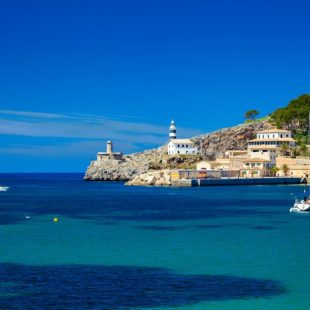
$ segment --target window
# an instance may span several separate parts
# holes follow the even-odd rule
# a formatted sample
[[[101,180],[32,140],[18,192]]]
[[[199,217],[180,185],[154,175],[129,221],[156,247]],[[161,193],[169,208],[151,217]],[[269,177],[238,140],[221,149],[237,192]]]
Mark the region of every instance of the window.
[[[177,146],[178,147],[180,147],[179,143]]]
[[[184,148],[184,144],[182,144],[183,149]]]

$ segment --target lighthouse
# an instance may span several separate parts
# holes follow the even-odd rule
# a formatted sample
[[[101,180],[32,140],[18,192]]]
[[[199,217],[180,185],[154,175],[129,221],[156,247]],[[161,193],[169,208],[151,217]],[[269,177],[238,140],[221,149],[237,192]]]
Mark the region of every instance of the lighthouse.
[[[107,141],[106,149],[106,153],[112,155],[113,153],[113,145],[111,140]]]
[[[170,139],[175,139],[177,138],[176,133],[176,127],[173,119],[170,124],[169,131],[169,139],[172,140]]]
[[[117,161],[119,162],[124,160],[123,158],[123,154],[120,152],[113,152],[113,143],[110,139],[106,144],[106,152],[98,152],[97,155],[97,161]]]
[[[177,139],[176,128],[174,120],[172,120],[170,124],[169,131],[168,153],[168,155],[172,156],[181,155],[194,155],[199,153],[198,149],[195,145],[193,141],[190,139]]]

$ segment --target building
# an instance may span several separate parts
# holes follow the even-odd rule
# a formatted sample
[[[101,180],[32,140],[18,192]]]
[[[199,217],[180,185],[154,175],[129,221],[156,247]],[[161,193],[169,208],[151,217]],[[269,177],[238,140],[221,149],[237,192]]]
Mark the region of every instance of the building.
[[[257,133],[257,138],[253,139],[248,142],[248,147],[259,146],[273,146],[279,148],[284,144],[286,144],[290,147],[294,147],[296,143],[295,144],[295,140],[292,138],[292,134],[291,131],[273,128],[273,129],[264,130]]]
[[[202,162],[197,164],[197,170],[223,170],[240,171],[240,177],[262,177],[271,175],[271,168],[277,165],[277,154],[282,145],[286,144],[291,147],[295,145],[295,141],[292,137],[291,131],[276,129],[275,128],[258,132],[256,138],[249,141],[248,142],[247,150],[244,151],[240,150],[230,150],[226,151],[224,156],[211,162]],[[291,169],[296,168],[291,174],[293,176],[298,175],[299,173],[296,165]]]
[[[260,158],[269,161],[268,166],[268,167],[272,168],[271,167],[276,165],[276,160],[278,148],[276,146],[268,145],[254,146],[250,145],[252,146],[248,146],[248,154],[250,158]]]
[[[98,152],[97,155],[97,161],[118,160],[123,160],[123,153],[117,152],[113,152],[113,145],[112,141],[108,140],[106,146],[106,152]]]
[[[296,177],[304,178],[303,177],[309,178],[310,176],[310,159],[306,157],[298,157],[294,158],[278,156],[276,160],[276,165],[278,169],[277,176],[281,177],[285,176]]]
[[[284,144],[290,147],[294,147],[296,143],[292,136],[291,131],[274,128],[272,129],[264,130],[257,133],[256,138],[249,141],[248,144],[248,153],[251,158],[262,158],[270,162],[266,164],[268,168],[270,168],[276,165],[277,154],[280,149]]]
[[[170,124],[169,131],[168,153],[168,155],[172,156],[179,155],[192,155],[199,154],[198,149],[194,144],[194,142],[189,139],[177,139],[177,133],[175,124],[173,120],[172,120]]]
[[[194,146],[194,142],[189,139],[171,139],[168,144],[168,155],[192,155],[199,154],[197,147]]]
[[[196,169],[197,170],[199,171],[204,170],[210,170],[219,169],[218,167],[220,164],[218,162],[214,161],[202,161],[198,163],[197,162]]]
[[[269,168],[269,161],[265,159],[259,158],[249,158],[243,160],[243,168],[241,171],[241,177],[263,177],[268,176],[271,174]]]

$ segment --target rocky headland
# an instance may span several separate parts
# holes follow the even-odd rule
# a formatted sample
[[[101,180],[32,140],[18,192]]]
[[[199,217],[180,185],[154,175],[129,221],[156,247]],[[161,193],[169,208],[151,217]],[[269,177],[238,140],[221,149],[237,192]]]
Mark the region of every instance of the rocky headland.
[[[240,150],[246,150],[247,141],[255,136],[256,132],[261,130],[268,129],[272,127],[268,119],[264,119],[247,123],[232,127],[218,130],[207,134],[192,138],[201,153],[201,156],[197,155],[187,156],[167,156],[167,146],[163,146],[156,149],[147,150],[143,152],[125,155],[121,161],[117,160],[100,161],[96,160],[91,162],[85,174],[84,179],[91,181],[126,181],[131,180],[140,175],[146,173],[150,170],[157,170],[189,168],[195,168],[196,163],[204,159],[211,160],[217,157],[223,156],[226,151],[231,149]]]

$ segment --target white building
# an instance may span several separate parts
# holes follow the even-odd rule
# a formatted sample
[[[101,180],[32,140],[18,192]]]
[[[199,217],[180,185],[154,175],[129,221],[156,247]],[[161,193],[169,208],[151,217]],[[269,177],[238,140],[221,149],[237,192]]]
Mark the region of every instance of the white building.
[[[290,147],[295,147],[295,141],[292,137],[291,131],[273,128],[271,129],[265,130],[258,132],[256,138],[249,141],[248,144],[248,153],[251,158],[259,158],[269,161],[265,165],[269,168],[276,165],[277,152],[281,147],[284,143]]]
[[[189,139],[177,139],[177,135],[176,128],[174,121],[172,120],[170,124],[169,131],[168,156],[169,155],[192,155],[199,154],[198,149],[198,148],[194,146],[194,142]]]
[[[260,158],[268,161],[267,166],[267,167],[271,167],[276,165],[276,161],[277,153],[278,148],[274,146],[270,145],[260,145],[256,146],[248,146],[248,153],[251,159],[252,158]]]
[[[270,129],[258,132],[256,138],[249,141],[248,143],[248,147],[259,146],[270,146],[281,147],[281,145],[286,144],[291,147],[295,147],[295,141],[292,137],[292,135],[291,131],[278,129],[274,128],[275,129]]]
[[[198,154],[198,150],[196,146],[195,148],[193,141],[192,141],[189,139],[171,139],[168,144],[168,155],[179,155],[177,154],[184,155],[191,155]]]

